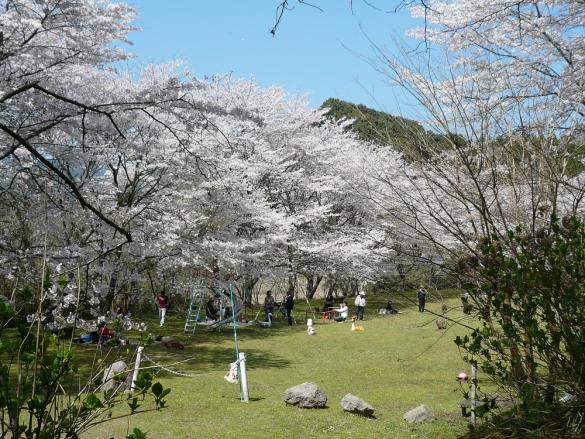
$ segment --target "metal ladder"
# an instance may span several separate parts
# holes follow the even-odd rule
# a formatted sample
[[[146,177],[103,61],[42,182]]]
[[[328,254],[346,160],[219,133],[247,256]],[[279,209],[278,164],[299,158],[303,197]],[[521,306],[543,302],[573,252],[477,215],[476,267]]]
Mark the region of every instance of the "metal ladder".
[[[189,306],[188,304],[187,312],[184,329],[184,333],[194,334],[196,327],[198,321],[200,316],[201,304],[205,296],[205,289],[206,287],[203,282],[198,282],[191,287]]]

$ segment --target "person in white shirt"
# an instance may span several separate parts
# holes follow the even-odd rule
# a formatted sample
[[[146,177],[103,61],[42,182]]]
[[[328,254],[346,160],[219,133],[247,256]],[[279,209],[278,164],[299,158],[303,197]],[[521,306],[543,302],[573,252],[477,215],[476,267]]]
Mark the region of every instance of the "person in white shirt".
[[[334,311],[336,311],[340,313],[338,317],[334,319],[338,322],[344,322],[348,317],[348,307],[346,303],[342,301],[339,308],[335,308]]]
[[[366,304],[365,291],[362,290],[356,298],[355,301],[356,311],[356,315],[358,320],[363,320],[363,317]]]

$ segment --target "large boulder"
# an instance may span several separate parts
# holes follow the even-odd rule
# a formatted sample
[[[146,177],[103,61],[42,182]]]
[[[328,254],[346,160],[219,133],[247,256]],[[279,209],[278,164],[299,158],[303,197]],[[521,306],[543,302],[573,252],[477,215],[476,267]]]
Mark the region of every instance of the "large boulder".
[[[431,408],[425,405],[421,405],[407,412],[404,416],[404,420],[410,423],[419,423],[432,421],[434,420],[434,416]]]
[[[121,361],[117,361],[104,370],[102,384],[100,387],[100,391],[106,391],[114,389],[125,390],[127,384],[121,383],[114,377],[119,374],[127,371],[128,367],[125,362]]]
[[[284,394],[284,399],[285,403],[303,408],[324,408],[327,402],[327,398],[324,392],[315,383],[307,382],[287,389]]]
[[[342,398],[341,403],[342,407],[345,411],[363,416],[369,417],[373,417],[375,409],[368,403],[360,398],[352,394],[348,393]]]

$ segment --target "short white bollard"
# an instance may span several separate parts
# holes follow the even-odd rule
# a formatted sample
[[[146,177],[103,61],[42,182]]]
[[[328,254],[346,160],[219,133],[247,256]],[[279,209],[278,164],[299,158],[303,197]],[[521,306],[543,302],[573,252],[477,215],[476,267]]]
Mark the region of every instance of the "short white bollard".
[[[246,364],[246,358],[245,353],[241,352],[239,354],[240,382],[242,397],[242,402],[249,402],[248,387],[247,377]]]
[[[143,346],[139,346],[137,352],[136,359],[133,372],[132,381],[130,391],[134,391],[136,386],[135,384],[138,377],[142,354],[144,348]]]

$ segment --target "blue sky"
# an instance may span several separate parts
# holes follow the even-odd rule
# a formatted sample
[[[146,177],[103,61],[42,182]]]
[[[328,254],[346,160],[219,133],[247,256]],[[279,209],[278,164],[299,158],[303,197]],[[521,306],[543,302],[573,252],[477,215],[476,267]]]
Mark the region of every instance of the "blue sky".
[[[138,56],[138,62],[162,62],[177,58],[184,59],[194,75],[199,76],[230,73],[237,78],[253,79],[262,86],[278,85],[295,94],[307,94],[312,106],[317,107],[328,97],[335,97],[397,114],[408,115],[412,113],[405,96],[385,83],[382,77],[359,56],[372,56],[370,45],[359,26],[378,44],[391,46],[392,39],[404,37],[405,30],[415,25],[406,11],[395,13],[386,13],[367,6],[360,0],[354,0],[353,15],[347,0],[314,0],[324,11],[290,1],[295,10],[286,12],[275,38],[268,33],[275,21],[277,0],[136,0],[130,1],[138,10],[137,24],[143,31],[131,35],[134,46],[129,49]],[[394,5],[395,0],[378,0],[377,5]]]

